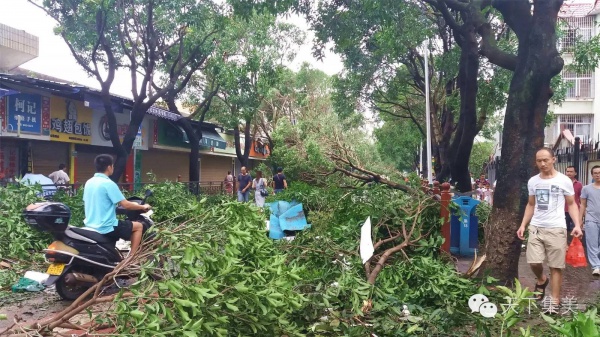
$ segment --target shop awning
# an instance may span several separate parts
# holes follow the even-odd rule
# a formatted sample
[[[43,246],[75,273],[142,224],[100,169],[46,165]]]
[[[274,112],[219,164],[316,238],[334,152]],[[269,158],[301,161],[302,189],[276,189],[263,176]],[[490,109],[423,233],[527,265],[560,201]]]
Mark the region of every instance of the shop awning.
[[[212,147],[222,149],[226,149],[226,141],[218,134],[214,128],[208,126],[204,126],[201,130],[202,134],[202,138],[200,141],[199,145],[206,147]],[[169,122],[169,124],[180,132],[182,138],[180,139],[185,143],[189,143],[189,139],[184,129],[180,126],[173,122]]]
[[[202,134],[201,145],[204,146],[217,148],[221,149],[225,149],[226,147],[226,142],[213,128],[212,130],[202,129]]]
[[[16,94],[23,89],[28,90],[33,89],[43,91],[60,96],[77,98],[83,87],[68,84],[68,83],[59,82],[51,80],[36,78],[18,74],[10,74],[0,73],[0,84],[4,90],[10,90],[4,94],[0,93],[0,96],[4,96],[8,94],[11,94],[10,91],[17,91]]]
[[[14,94],[18,94],[19,92],[20,91],[10,89],[6,89],[0,88],[0,97],[1,97]]]
[[[151,106],[147,111],[147,114],[160,118],[172,121],[177,121],[182,118],[182,116],[178,114],[165,110],[155,106]]]

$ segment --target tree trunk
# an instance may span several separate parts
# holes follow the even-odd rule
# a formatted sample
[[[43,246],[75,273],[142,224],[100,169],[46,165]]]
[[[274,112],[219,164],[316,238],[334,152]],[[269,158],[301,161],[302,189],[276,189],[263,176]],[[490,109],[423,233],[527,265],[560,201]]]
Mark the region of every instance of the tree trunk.
[[[451,169],[452,163],[450,150],[451,140],[455,132],[456,125],[454,121],[454,111],[449,106],[445,105],[442,108],[439,136],[435,138],[437,143],[435,146],[436,160],[435,170],[436,172],[436,179],[441,182],[448,181],[452,173]],[[455,91],[454,86],[454,80],[446,82],[446,96],[453,96]]]
[[[477,34],[473,26],[468,19],[462,31],[461,52],[459,67],[458,84],[461,99],[459,120],[457,130],[450,148],[450,158],[452,179],[454,183],[457,183],[457,190],[461,192],[466,192],[471,191],[472,187],[469,171],[469,161],[475,138],[480,130],[477,125],[477,103],[479,59],[479,55]]]
[[[116,183],[120,180],[119,179],[125,170],[129,153],[131,149],[128,152],[121,143],[118,135],[116,118],[114,114],[110,93],[107,88],[102,90],[102,98],[107,118],[109,135],[115,152],[117,156],[114,163],[114,171],[110,178]]]
[[[518,262],[520,257],[522,241],[517,238],[516,232],[520,225],[528,197],[527,182],[534,172],[534,158],[536,150],[543,146],[544,132],[544,122],[552,92],[550,86],[551,79],[560,72],[563,66],[563,61],[556,48],[556,29],[557,15],[563,0],[535,1],[533,16],[530,7],[525,4],[511,0],[496,0],[493,5],[501,11],[506,21],[518,37],[519,44],[515,70],[510,86],[503,131],[503,142],[500,165],[498,172],[498,187],[496,188],[491,223],[486,230],[485,236],[487,260],[485,267],[492,275],[505,283],[512,283],[518,276]]]
[[[117,183],[121,176],[125,171],[129,155],[131,151],[140,126],[146,114],[146,111],[150,108],[152,104],[148,102],[134,104],[132,108],[130,122],[127,130],[123,138],[122,144],[117,148],[115,142],[119,143],[118,134],[116,140],[111,136],[112,145],[117,149],[117,157],[115,163],[113,175],[110,178]],[[114,117],[108,117],[109,123],[109,128],[112,128],[111,121]],[[115,121],[115,134],[116,132],[116,119]]]
[[[248,161],[251,146],[253,141],[250,139],[250,135],[251,121],[246,119],[245,124],[244,132],[245,140],[245,144],[243,154],[241,150],[240,137],[239,127],[234,129],[234,137],[235,143],[236,155],[242,166],[247,167],[249,163],[249,159]]]
[[[189,181],[190,183],[189,188],[190,192],[196,195],[199,193],[198,184],[200,177],[199,153],[200,147],[199,143],[202,138],[202,133],[200,129],[200,136],[194,128],[191,123],[187,118],[181,118],[178,122],[182,127],[186,133],[187,136],[190,143],[189,164]]]

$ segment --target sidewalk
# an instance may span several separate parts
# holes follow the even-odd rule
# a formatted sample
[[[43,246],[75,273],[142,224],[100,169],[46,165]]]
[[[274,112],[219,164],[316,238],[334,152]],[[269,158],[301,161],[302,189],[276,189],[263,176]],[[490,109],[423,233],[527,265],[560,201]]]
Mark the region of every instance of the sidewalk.
[[[563,281],[561,297],[572,297],[577,300],[577,304],[596,304],[598,298],[600,294],[600,277],[595,277],[591,275],[591,267],[574,268],[567,264],[563,277]],[[519,280],[523,286],[533,290],[535,282],[535,277],[526,261],[525,252],[522,252],[519,261]],[[458,257],[458,261],[456,264],[457,269],[462,273],[466,272],[474,259],[470,257]],[[550,273],[548,267],[544,264],[544,271],[548,276]],[[546,294],[549,294],[551,290],[551,284],[546,290]]]

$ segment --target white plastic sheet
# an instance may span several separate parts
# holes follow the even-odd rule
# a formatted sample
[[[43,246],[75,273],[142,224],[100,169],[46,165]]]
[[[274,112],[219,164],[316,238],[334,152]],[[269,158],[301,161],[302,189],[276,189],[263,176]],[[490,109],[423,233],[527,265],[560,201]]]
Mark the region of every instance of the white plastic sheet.
[[[372,241],[372,237],[371,235],[372,229],[370,217],[369,216],[361,228],[360,252],[360,255],[362,259],[363,264],[367,262],[373,255],[374,251],[374,247]]]

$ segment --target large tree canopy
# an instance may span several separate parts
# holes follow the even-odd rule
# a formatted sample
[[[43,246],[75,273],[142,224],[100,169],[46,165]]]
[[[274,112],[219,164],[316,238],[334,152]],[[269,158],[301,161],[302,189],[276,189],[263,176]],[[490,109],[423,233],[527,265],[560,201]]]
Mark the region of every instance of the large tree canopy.
[[[175,95],[184,89],[193,75],[202,67],[215,48],[216,34],[223,30],[225,15],[219,2],[186,0],[164,1],[125,1],[115,0],[87,1],[29,0],[58,22],[55,32],[63,38],[80,66],[100,83],[101,98],[107,114],[111,141],[117,154],[115,169],[112,179],[118,180],[123,172],[140,125],[148,109],[167,94]],[[131,92],[133,99],[130,124],[121,144],[117,131],[114,107],[111,103],[110,90],[118,69],[128,70],[131,75]]]
[[[254,14],[235,22],[227,30],[227,38],[220,41],[218,48],[219,58],[211,59],[211,65],[206,73],[207,78],[214,79],[219,86],[217,93],[217,100],[209,111],[209,118],[213,118],[226,127],[234,130],[237,157],[243,166],[247,166],[251,143],[251,130],[257,113],[272,89],[277,87],[278,83],[284,79],[285,63],[294,59],[297,47],[304,39],[304,33],[294,25],[277,22],[275,16],[267,14]],[[240,125],[244,133],[245,147],[241,148]]]
[[[460,49],[460,57],[453,63],[459,65],[456,77],[445,81],[431,80],[432,86],[440,82],[443,88],[458,86],[460,94],[460,113],[453,142],[448,149],[448,155],[460,158],[451,168],[459,186],[468,184],[468,158],[483,115],[477,115],[477,93],[479,89],[479,76],[482,60],[490,63],[488,76],[502,73],[497,66],[509,72],[510,84],[507,97],[503,133],[503,146],[493,214],[495,218],[486,232],[490,271],[501,280],[513,281],[516,276],[521,243],[516,236],[527,198],[526,182],[534,171],[533,159],[536,147],[542,146],[545,120],[553,93],[551,86],[552,79],[560,73],[564,63],[557,49],[557,18],[563,0],[423,0],[419,2],[377,1],[340,1],[324,2],[312,7],[310,1],[283,1],[254,1],[250,4],[237,4],[237,10],[247,10],[248,6],[257,6],[276,11],[288,6],[307,14],[317,32],[319,46],[328,41],[334,41],[336,50],[344,55],[348,72],[354,76],[363,67],[380,76],[371,77],[370,84],[376,86],[383,82],[388,66],[403,64],[398,58],[407,55],[408,47],[418,47],[424,36],[432,36],[432,25],[423,24],[418,18],[428,15],[444,21],[439,27],[446,27],[446,31],[438,29],[440,36],[450,36]],[[417,8],[426,3],[429,11],[422,15]],[[371,58],[390,54],[376,62],[368,62]],[[445,90],[440,90],[440,97],[453,97]],[[397,47],[404,46],[394,54],[384,52]],[[503,45],[502,41],[516,41],[516,44]],[[415,57],[416,62],[423,62],[422,58]],[[414,35],[420,37],[409,43]],[[449,44],[444,51],[453,49]],[[426,27],[428,34],[421,33]],[[446,108],[441,115],[450,111]],[[386,74],[395,75],[395,71]]]
[[[478,14],[484,9],[471,8],[475,13],[466,12],[454,15],[452,24],[434,8],[420,2],[382,1],[363,0],[343,3],[331,2],[322,4],[309,13],[317,38],[317,53],[330,41],[334,41],[334,50],[343,55],[346,69],[337,82],[338,94],[334,97],[339,114],[345,116],[363,110],[371,110],[391,118],[382,118],[388,123],[404,120],[412,123],[424,142],[427,136],[425,130],[425,62],[430,66],[430,107],[432,114],[433,143],[437,178],[446,180],[452,177],[460,190],[468,191],[471,187],[468,171],[468,160],[475,136],[490,123],[490,117],[505,103],[506,97],[502,91],[508,87],[509,75],[496,66],[481,58],[476,29],[480,23]],[[492,31],[500,36],[504,32],[501,24]],[[483,95],[477,92],[482,85],[486,90]],[[496,15],[488,14],[490,20],[496,20]]]
[[[297,73],[290,69],[285,69],[281,72],[279,80],[268,92],[259,108],[254,120],[255,128],[253,135],[267,140],[272,151],[274,147],[273,134],[282,120],[288,120],[293,126],[299,121],[306,118],[305,113],[315,111],[325,111],[331,107],[331,101],[330,99],[332,79],[321,71],[313,68],[307,63],[303,63]]]

